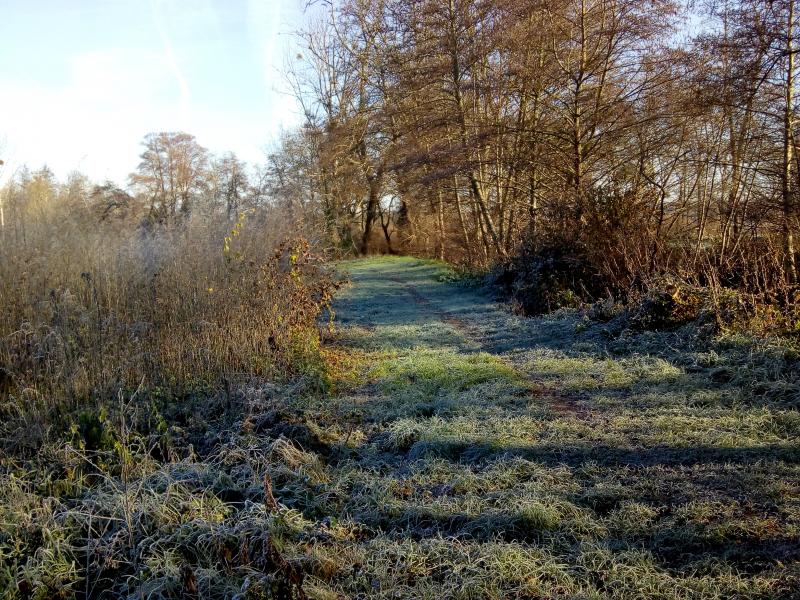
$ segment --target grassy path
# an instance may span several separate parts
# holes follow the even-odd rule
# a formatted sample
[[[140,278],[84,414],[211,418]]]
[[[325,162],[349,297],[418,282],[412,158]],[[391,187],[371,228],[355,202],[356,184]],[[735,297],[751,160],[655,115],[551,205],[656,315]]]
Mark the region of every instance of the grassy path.
[[[480,292],[448,281],[448,272],[434,262],[388,257],[343,263],[353,284],[336,299],[338,332],[327,350],[340,367],[337,393],[305,408],[315,434],[301,462],[308,471],[310,496],[279,489],[281,501],[302,511],[306,518],[326,519],[326,533],[304,549],[310,594],[320,597],[517,598],[799,598],[800,459],[797,442],[800,425],[790,382],[781,379],[777,351],[732,339],[708,349],[686,332],[609,335],[608,327],[571,312],[540,319],[522,319],[508,312]]]

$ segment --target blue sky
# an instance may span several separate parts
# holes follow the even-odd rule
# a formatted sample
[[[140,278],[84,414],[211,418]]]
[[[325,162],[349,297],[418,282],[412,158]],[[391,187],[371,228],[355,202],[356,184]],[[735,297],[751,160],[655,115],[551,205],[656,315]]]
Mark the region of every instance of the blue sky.
[[[0,158],[7,160],[2,175],[6,179],[22,163],[34,168],[46,163],[61,177],[76,168],[96,180],[110,178],[122,183],[137,164],[142,136],[151,131],[184,130],[197,136],[199,142],[214,152],[232,150],[251,163],[263,159],[263,147],[274,140],[282,128],[290,128],[300,120],[279,70],[292,54],[292,32],[301,25],[303,0],[0,0]]]

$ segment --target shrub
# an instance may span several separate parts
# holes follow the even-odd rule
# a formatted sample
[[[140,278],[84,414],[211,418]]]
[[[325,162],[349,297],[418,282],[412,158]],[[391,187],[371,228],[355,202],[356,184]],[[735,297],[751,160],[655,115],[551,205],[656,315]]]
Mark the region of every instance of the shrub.
[[[638,330],[665,330],[674,329],[691,322],[708,326],[715,332],[739,326],[746,326],[755,313],[753,303],[741,293],[730,289],[695,286],[675,278],[660,278],[650,283],[646,292],[629,305],[629,323],[632,328]]]
[[[514,260],[496,269],[492,275],[494,285],[499,286],[505,294],[509,295],[517,309],[523,314],[530,315],[543,314],[564,307],[574,307],[603,295],[604,290],[598,273],[576,248],[555,243],[541,248],[527,247]]]

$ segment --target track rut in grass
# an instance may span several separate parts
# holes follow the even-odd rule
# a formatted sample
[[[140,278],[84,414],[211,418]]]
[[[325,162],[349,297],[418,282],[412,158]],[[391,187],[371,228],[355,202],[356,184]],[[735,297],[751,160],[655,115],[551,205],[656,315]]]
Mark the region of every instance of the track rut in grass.
[[[494,300],[487,291],[453,282],[450,271],[438,262],[402,257],[382,257],[343,263],[342,270],[348,274],[352,287],[338,297],[336,314],[340,325],[345,328],[362,328],[369,331],[370,340],[361,340],[368,345],[377,343],[390,351],[396,333],[403,333],[399,346],[404,349],[419,347],[431,350],[456,350],[459,355],[482,352],[512,368],[523,381],[529,383],[533,394],[542,405],[560,413],[573,412],[585,415],[587,411],[576,404],[577,398],[567,392],[536,384],[536,375],[524,367],[524,351],[535,347],[537,343],[548,342],[547,334],[532,326],[535,322],[515,315]]]

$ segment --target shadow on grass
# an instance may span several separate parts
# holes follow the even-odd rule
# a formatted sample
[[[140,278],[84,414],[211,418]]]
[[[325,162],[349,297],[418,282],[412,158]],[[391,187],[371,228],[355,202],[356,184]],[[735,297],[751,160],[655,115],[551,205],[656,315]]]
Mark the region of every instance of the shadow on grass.
[[[596,542],[600,541],[613,551],[643,550],[651,553],[655,563],[676,576],[695,576],[700,570],[719,567],[724,564],[742,574],[752,576],[773,569],[782,564],[800,560],[800,539],[792,534],[762,536],[752,533],[734,533],[723,537],[685,526],[657,523],[648,535],[619,538],[612,536],[599,537],[581,527],[574,517],[547,510],[504,512],[494,510],[476,515],[460,511],[443,511],[434,507],[406,508],[399,513],[378,510],[357,515],[358,521],[393,537],[418,541],[435,538],[445,538],[462,541],[521,543],[543,547],[556,554],[571,546],[585,542]]]
[[[436,280],[440,265],[393,258],[374,265],[359,265],[357,286],[349,291],[339,314],[344,324],[355,324],[347,345],[396,350],[372,390],[382,392],[357,405],[360,415],[376,429],[352,456],[353,477],[363,486],[361,498],[348,503],[353,518],[396,539],[495,540],[542,546],[579,571],[578,547],[585,542],[601,545],[617,555],[639,551],[656,566],[687,581],[708,574],[742,573],[748,577],[800,561],[794,504],[800,463],[798,404],[797,365],[778,353],[752,345],[718,343],[687,330],[618,335],[574,312],[527,320],[497,307],[486,293]],[[453,386],[450,382],[463,355],[478,349],[512,367],[525,384],[492,394],[496,382]],[[461,478],[461,491],[439,492],[456,488],[446,477]],[[423,365],[415,349],[425,347],[429,364]],[[515,472],[514,461],[538,465]],[[436,486],[424,477],[426,469],[432,473]]]
[[[439,441],[424,440],[413,444],[407,455],[408,460],[426,460],[438,458],[464,463],[473,463],[498,457],[519,457],[551,467],[563,465],[579,467],[587,463],[610,466],[646,467],[660,465],[668,466],[706,464],[736,464],[743,465],[760,462],[781,462],[793,464],[800,464],[800,446],[791,443],[771,444],[755,447],[682,446],[659,445],[643,448],[626,448],[594,443],[588,443],[584,445],[567,442],[560,444],[540,444],[509,446],[504,445],[443,440]]]

